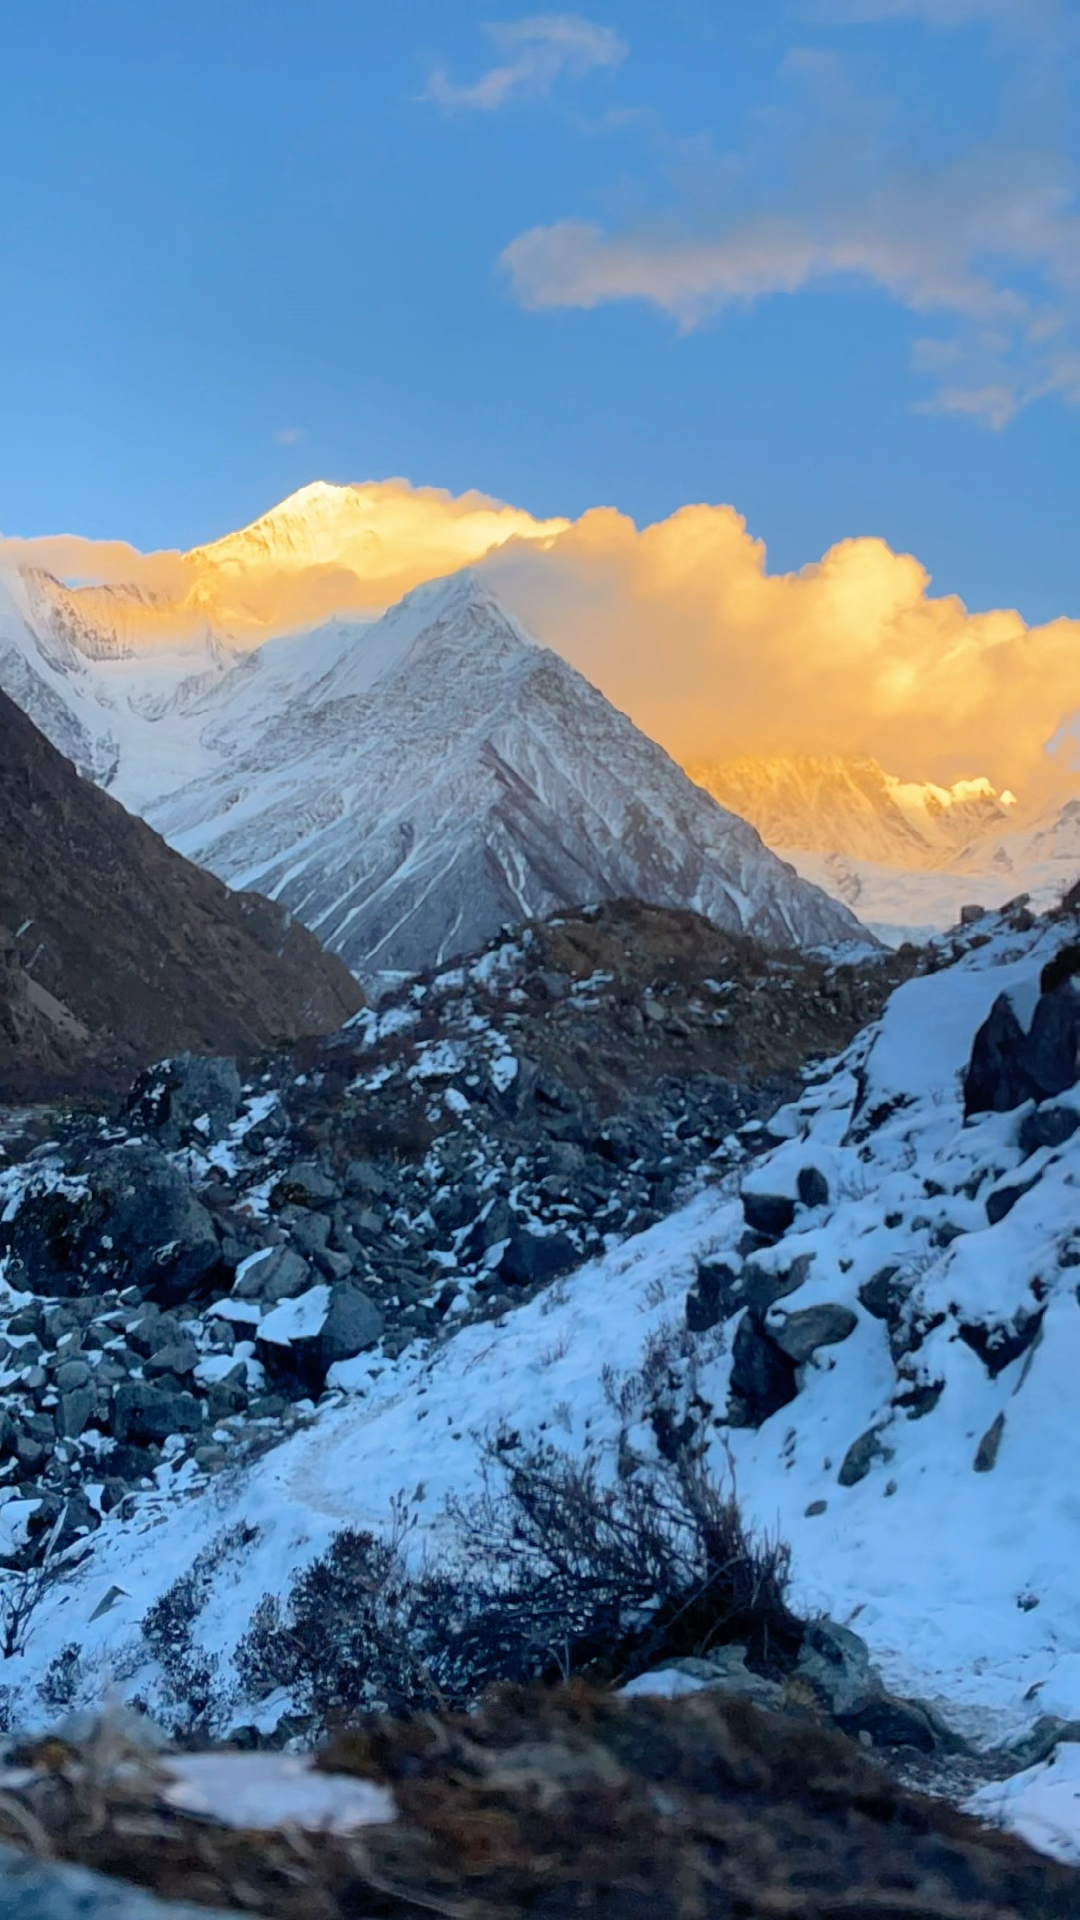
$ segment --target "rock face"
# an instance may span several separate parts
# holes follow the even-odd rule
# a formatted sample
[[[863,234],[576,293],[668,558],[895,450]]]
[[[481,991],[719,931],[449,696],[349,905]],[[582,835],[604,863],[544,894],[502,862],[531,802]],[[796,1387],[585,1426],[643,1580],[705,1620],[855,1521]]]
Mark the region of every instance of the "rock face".
[[[232,1053],[334,1029],[359,1007],[362,997],[345,969],[281,908],[255,894],[235,894],[170,850],[155,833],[77,773],[4,693],[0,695],[0,1091],[28,1092],[125,1084],[138,1067],[173,1050]]]

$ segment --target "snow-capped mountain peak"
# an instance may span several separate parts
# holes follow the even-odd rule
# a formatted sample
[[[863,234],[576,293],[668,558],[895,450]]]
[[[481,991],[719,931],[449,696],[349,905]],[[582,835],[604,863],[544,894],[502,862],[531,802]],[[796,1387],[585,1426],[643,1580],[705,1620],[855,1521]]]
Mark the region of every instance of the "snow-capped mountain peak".
[[[860,937],[855,921],[766,850],[756,832],[693,786],[679,768],[563,660],[531,639],[473,572],[416,589],[374,625],[343,627],[336,662],[242,753],[231,753],[218,771],[150,807],[147,817],[179,848],[229,881],[280,897],[357,971],[419,967],[483,944],[504,923],[616,896],[694,908],[725,928],[751,930],[783,944],[830,943]]]

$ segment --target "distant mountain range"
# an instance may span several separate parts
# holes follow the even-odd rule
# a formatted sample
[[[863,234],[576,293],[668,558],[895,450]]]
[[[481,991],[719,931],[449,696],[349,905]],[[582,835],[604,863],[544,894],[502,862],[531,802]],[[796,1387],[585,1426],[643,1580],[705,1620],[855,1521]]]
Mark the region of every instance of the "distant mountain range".
[[[1034,813],[1024,810],[1010,792],[997,792],[986,779],[960,780],[947,789],[931,783],[904,782],[888,774],[871,758],[768,758],[692,766],[688,771],[718,799],[753,822],[768,844],[792,862],[799,872],[847,903],[872,930],[892,944],[906,936],[920,938],[954,924],[964,903],[997,907],[1025,891],[1039,910],[1051,906],[1080,875],[1080,801],[1067,798]]]
[[[255,646],[212,625],[139,638],[138,596],[65,588],[40,574],[15,578],[0,609],[0,681],[65,755],[158,828],[173,846],[235,887],[256,889],[282,901],[359,975],[418,968],[481,945],[505,923],[621,896],[697,910],[721,926],[781,944],[833,946],[866,939],[850,912],[769,852],[754,829],[717,803],[558,655],[534,643],[472,571],[415,589],[378,621],[339,621]]]

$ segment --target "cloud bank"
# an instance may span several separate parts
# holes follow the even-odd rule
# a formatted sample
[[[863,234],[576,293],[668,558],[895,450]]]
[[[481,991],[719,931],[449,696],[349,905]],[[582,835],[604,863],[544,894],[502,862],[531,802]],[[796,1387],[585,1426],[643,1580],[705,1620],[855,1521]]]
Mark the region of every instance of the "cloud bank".
[[[542,520],[477,492],[459,496],[394,480],[343,488],[315,482],[239,533],[191,553],[139,555],[128,546],[69,538],[1,544],[0,564],[46,564],[66,577],[100,582],[71,597],[97,618],[118,618],[150,644],[190,631],[195,617],[246,645],[341,614],[370,615],[418,583],[473,564],[535,635],[560,653],[685,765],[759,755],[870,754],[900,778],[941,783],[983,774],[1031,803],[1068,783],[1080,733],[1068,724],[1080,711],[1080,621],[1065,618],[1031,629],[1014,610],[971,613],[956,596],[936,596],[919,561],[869,537],[844,541],[799,572],[771,574],[763,545],[731,506],[691,505],[642,530],[613,508],[592,509],[576,521]],[[1044,747],[1059,730],[1061,752],[1051,759]]]
[[[933,597],[929,575],[914,557],[896,554],[877,538],[844,541],[799,573],[769,574],[764,550],[732,507],[700,505],[641,530],[611,509],[590,512],[539,552],[511,545],[485,563],[486,577],[518,615],[685,764],[749,755],[870,754],[902,778],[952,780],[982,773],[1029,798],[1062,782],[1066,768],[1049,762],[1043,748],[1063,716],[1080,710],[1080,622],[1063,619],[1032,630],[1014,610],[971,614],[957,597]]]
[[[429,77],[425,98],[447,108],[493,111],[518,98],[548,94],[559,78],[578,79],[599,68],[615,68],[626,57],[627,45],[612,28],[598,25],[576,14],[559,13],[530,16],[516,22],[489,24],[484,30],[505,59],[467,86],[452,82],[445,68],[436,68]]]

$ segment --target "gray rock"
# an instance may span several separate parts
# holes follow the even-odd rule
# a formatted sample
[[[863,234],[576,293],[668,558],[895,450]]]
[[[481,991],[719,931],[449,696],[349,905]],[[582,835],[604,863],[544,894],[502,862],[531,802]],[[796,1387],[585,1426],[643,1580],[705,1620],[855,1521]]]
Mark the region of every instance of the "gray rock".
[[[113,1402],[112,1429],[115,1438],[121,1442],[161,1442],[175,1433],[198,1432],[203,1424],[203,1405],[192,1395],[154,1387],[144,1382],[133,1382],[116,1389]]]
[[[293,1248],[283,1246],[274,1249],[265,1257],[257,1260],[234,1285],[233,1292],[237,1298],[263,1301],[274,1304],[304,1292],[311,1284],[310,1266]]]
[[[1080,1048],[1080,997],[1072,987],[1072,968],[1080,963],[1080,950],[1068,947],[1043,969],[1041,992],[1027,1032],[1020,1025],[1008,995],[999,995],[986,1021],[976,1034],[964,1082],[965,1113],[1011,1110],[1030,1099],[1040,1103],[1065,1091],[1076,1083]]]
[[[734,1337],[729,1390],[728,1419],[732,1425],[756,1428],[797,1396],[796,1365],[775,1342],[758,1313],[748,1309],[742,1316]]]
[[[384,1322],[383,1314],[368,1294],[357,1283],[346,1281],[332,1288],[329,1309],[318,1338],[318,1359],[324,1375],[335,1362],[352,1358],[375,1344],[383,1330]]]
[[[269,1370],[278,1378],[292,1374],[313,1392],[322,1391],[329,1368],[338,1362],[353,1358],[374,1345],[383,1333],[384,1315],[369,1295],[356,1281],[346,1280],[331,1287],[325,1317],[317,1332],[282,1344],[256,1336],[257,1351]],[[258,1403],[253,1401],[250,1410],[254,1414]]]
[[[1037,1173],[1034,1177],[1025,1181],[1013,1182],[996,1187],[986,1196],[985,1209],[988,1221],[991,1227],[1007,1216],[1020,1199],[1038,1184],[1041,1178],[1041,1173]]]
[[[745,1294],[742,1274],[723,1261],[698,1261],[696,1280],[686,1296],[686,1321],[689,1331],[699,1333],[709,1330],[745,1305]]]
[[[800,1202],[808,1208],[816,1208],[828,1205],[830,1196],[828,1183],[824,1175],[815,1166],[808,1166],[800,1169],[797,1178],[797,1195]]]
[[[1046,1308],[1041,1308],[1033,1313],[1021,1308],[1010,1323],[962,1323],[959,1327],[960,1338],[977,1354],[992,1379],[1025,1353],[1039,1339]]]
[[[995,1466],[1005,1425],[1005,1413],[1000,1411],[980,1441],[973,1462],[974,1472],[991,1472]]]
[[[741,1197],[746,1226],[764,1239],[774,1241],[782,1237],[794,1221],[796,1203],[791,1197],[743,1190]]]
[[[318,1209],[323,1202],[340,1198],[340,1188],[331,1177],[313,1161],[299,1161],[289,1167],[271,1192],[271,1205],[277,1209],[289,1205]]]
[[[795,1668],[796,1674],[807,1681],[835,1718],[848,1718],[856,1714],[882,1692],[881,1682],[871,1667],[869,1649],[860,1636],[826,1617],[821,1617],[808,1623]]]
[[[183,1173],[155,1145],[143,1143],[104,1148],[87,1156],[84,1172],[85,1189],[71,1194],[53,1190],[28,1196],[2,1231],[9,1256],[6,1278],[18,1289],[70,1301],[129,1283],[166,1304],[185,1299],[220,1265],[219,1242],[211,1215],[197,1198]]]
[[[181,1379],[191,1374],[200,1360],[199,1350],[189,1337],[182,1336],[157,1349],[146,1359],[144,1371],[148,1380],[167,1373]]]
[[[129,1098],[127,1112],[169,1152],[189,1142],[206,1144],[223,1138],[238,1115],[243,1099],[243,1089],[235,1060],[182,1054],[163,1062],[142,1075],[136,1083]]]
[[[61,1437],[72,1439],[77,1438],[82,1434],[95,1411],[96,1395],[93,1387],[81,1386],[70,1391],[61,1393],[56,1413],[57,1434]]]
[[[517,1227],[510,1234],[508,1244],[499,1262],[498,1271],[500,1277],[510,1286],[544,1284],[570,1271],[581,1263],[581,1254],[565,1233],[539,1234]]]
[[[889,1462],[893,1457],[893,1450],[881,1439],[885,1429],[883,1425],[875,1425],[857,1438],[847,1450],[837,1477],[840,1485],[846,1487],[853,1486],[866,1477],[875,1461]]]
[[[345,1166],[344,1185],[347,1193],[370,1200],[382,1199],[387,1192],[389,1184],[385,1175],[373,1161],[364,1159],[353,1159]]]
[[[319,1211],[304,1211],[299,1208],[289,1208],[288,1213],[288,1228],[295,1246],[304,1257],[312,1259],[327,1246],[332,1227],[332,1220],[327,1214]],[[280,1217],[285,1224],[285,1212]]]
[[[1022,1153],[1027,1157],[1042,1148],[1055,1149],[1066,1143],[1080,1128],[1080,1114],[1071,1106],[1047,1105],[1037,1108],[1023,1119],[1018,1136],[1018,1144]]]
[[[857,1315],[849,1308],[840,1304],[824,1303],[787,1314],[781,1326],[769,1328],[777,1344],[796,1364],[805,1364],[819,1348],[844,1341],[852,1334],[858,1323]]]
[[[94,1369],[86,1362],[77,1358],[65,1361],[57,1367],[54,1377],[54,1383],[58,1391],[63,1394],[88,1386],[94,1377]]]
[[[888,1322],[896,1321],[911,1291],[911,1282],[900,1279],[900,1268],[894,1265],[887,1265],[880,1269],[858,1288],[858,1299],[872,1317]]]

